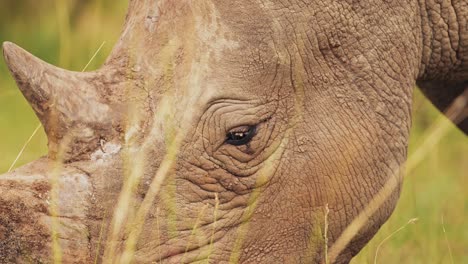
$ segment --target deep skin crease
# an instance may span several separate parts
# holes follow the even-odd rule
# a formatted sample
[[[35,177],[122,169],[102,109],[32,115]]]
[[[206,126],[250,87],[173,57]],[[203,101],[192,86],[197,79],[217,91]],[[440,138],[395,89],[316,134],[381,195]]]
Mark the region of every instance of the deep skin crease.
[[[49,236],[51,213],[43,198],[51,192],[51,178],[67,179],[57,187],[59,195],[58,215],[64,219],[59,230],[63,262],[89,263],[97,255],[100,262],[126,261],[128,256],[122,253],[130,247],[136,251],[131,256],[136,263],[229,263],[324,263],[326,238],[330,247],[388,180],[402,181],[402,166],[406,159],[411,116],[412,93],[416,83],[421,84],[430,98],[442,109],[461,92],[460,84],[468,81],[467,6],[463,1],[443,1],[437,5],[431,1],[257,1],[178,1],[132,0],[122,36],[103,68],[95,72],[83,74],[62,71],[40,62],[12,44],[3,45],[6,60],[21,89],[43,123],[49,137],[50,155],[0,179],[1,198],[6,206],[0,207],[0,226],[11,230],[0,253],[0,260],[13,261],[29,259],[47,261],[54,250],[38,247],[41,242],[54,240]],[[398,187],[334,261],[347,264],[372,237],[391,214],[399,196]],[[256,134],[246,144],[231,144],[229,134],[253,126]],[[21,203],[20,211],[13,201],[21,201],[21,197],[2,191],[12,189],[31,189],[33,203]],[[133,220],[139,215],[139,205],[152,201],[140,230]],[[63,80],[68,91],[75,91],[80,103],[54,84],[54,80]],[[38,231],[31,233],[28,223],[17,220],[29,216],[45,220],[30,222]],[[155,178],[161,184],[154,201],[151,194]],[[56,160],[64,163],[60,172],[51,172]],[[122,194],[127,187],[132,191],[125,201]],[[129,242],[136,232],[136,245]],[[136,177],[134,185],[129,184],[131,177]],[[324,234],[326,217],[328,233]]]

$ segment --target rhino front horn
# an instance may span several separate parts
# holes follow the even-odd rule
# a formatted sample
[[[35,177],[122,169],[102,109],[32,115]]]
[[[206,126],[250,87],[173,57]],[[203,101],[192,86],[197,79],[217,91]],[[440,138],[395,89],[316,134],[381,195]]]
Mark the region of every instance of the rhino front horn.
[[[115,121],[112,115],[110,97],[104,97],[99,90],[103,88],[106,74],[102,71],[86,73],[78,72],[73,72],[58,68],[39,59],[12,43],[6,42],[3,46],[4,57],[11,73],[15,79],[19,88],[36,113],[42,124],[48,137],[49,145],[49,156],[55,158],[61,148],[60,144],[66,141],[68,151],[62,151],[64,160],[77,159],[97,146],[103,135],[112,135],[111,131]]]

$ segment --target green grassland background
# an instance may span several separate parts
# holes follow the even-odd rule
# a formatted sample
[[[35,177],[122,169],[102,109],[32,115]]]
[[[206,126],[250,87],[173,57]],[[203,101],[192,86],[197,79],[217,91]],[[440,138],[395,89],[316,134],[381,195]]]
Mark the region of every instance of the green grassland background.
[[[391,218],[363,251],[351,263],[373,263],[376,249],[383,240],[407,223],[411,218],[418,218],[418,222],[409,225],[389,238],[380,246],[377,263],[452,263],[450,252],[453,256],[453,263],[468,263],[468,138],[452,126],[435,147],[431,149],[415,169],[407,173],[399,203]],[[127,6],[127,0],[0,0],[0,41],[13,41],[44,60],[60,67],[80,72],[104,41],[104,46],[87,70],[97,69],[104,61],[118,37],[123,23]],[[33,112],[17,88],[2,59],[0,65],[0,173],[6,172],[23,146],[39,123]],[[409,154],[414,153],[425,139],[429,127],[435,124],[440,114],[415,88],[414,115]],[[26,148],[16,167],[24,164],[46,154],[47,150],[47,140],[42,128]],[[446,125],[446,121],[438,125]]]

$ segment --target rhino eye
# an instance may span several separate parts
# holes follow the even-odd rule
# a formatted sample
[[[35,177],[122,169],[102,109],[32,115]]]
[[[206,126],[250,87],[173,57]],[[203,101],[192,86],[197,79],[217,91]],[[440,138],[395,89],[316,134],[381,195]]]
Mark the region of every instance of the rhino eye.
[[[244,145],[250,142],[253,137],[255,136],[256,132],[256,126],[241,126],[243,127],[238,127],[233,129],[227,133],[225,143],[228,144],[236,146]]]

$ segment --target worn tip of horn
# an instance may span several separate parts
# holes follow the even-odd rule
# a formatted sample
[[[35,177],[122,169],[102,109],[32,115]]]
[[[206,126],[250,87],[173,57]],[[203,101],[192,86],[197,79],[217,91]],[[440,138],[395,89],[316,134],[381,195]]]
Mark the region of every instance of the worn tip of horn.
[[[41,112],[42,108],[41,104],[49,100],[49,94],[47,83],[44,82],[43,77],[43,73],[49,69],[49,65],[18,46],[10,42],[5,42],[3,45],[3,52],[6,63],[20,90],[38,114]]]
[[[6,63],[8,67],[12,73],[16,71],[16,64],[14,63],[17,52],[16,51],[18,48],[18,46],[13,43],[9,42],[4,42],[2,46],[3,51],[3,55]]]
[[[39,85],[41,75],[47,66],[47,64],[34,56],[15,44],[10,42],[4,42],[3,45],[3,52],[6,63],[12,75],[16,81],[20,90],[31,103],[31,99],[37,94],[37,91],[32,91],[37,89]]]
[[[37,59],[33,58],[35,57],[15,44],[10,42],[4,42],[3,45],[3,52],[6,63],[11,72],[14,76],[17,81],[20,81],[25,78],[30,71],[31,67],[36,66],[33,64],[37,64]]]
[[[11,54],[11,50],[16,46],[14,43],[8,42],[4,42],[2,45],[2,46],[4,57],[8,64],[9,58],[9,56],[7,55]]]

